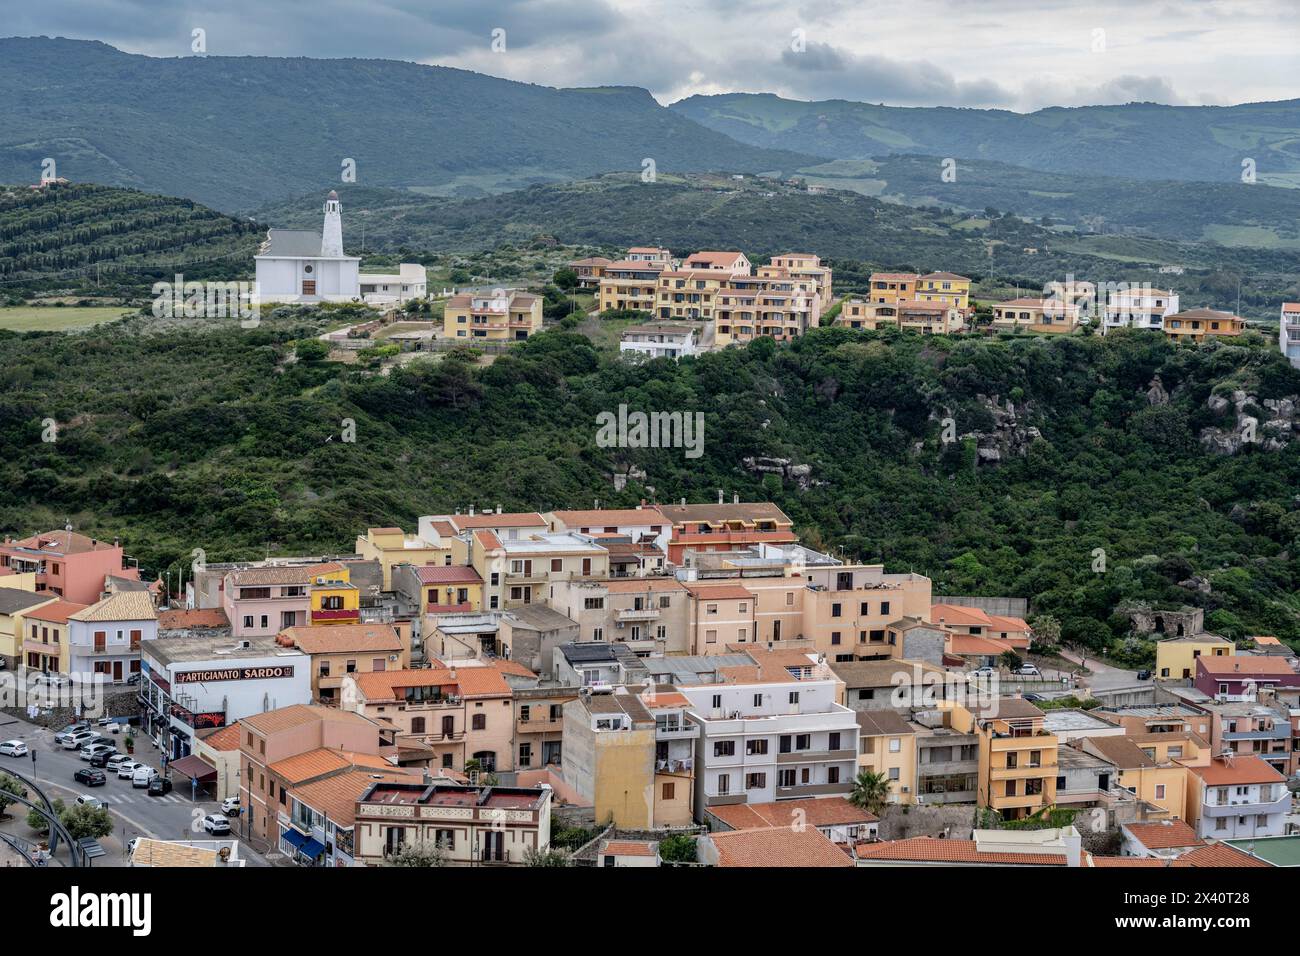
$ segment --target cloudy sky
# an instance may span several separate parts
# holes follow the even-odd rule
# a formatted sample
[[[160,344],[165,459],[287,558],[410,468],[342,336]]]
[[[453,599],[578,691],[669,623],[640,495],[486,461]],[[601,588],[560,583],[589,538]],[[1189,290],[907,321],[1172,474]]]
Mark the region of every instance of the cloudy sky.
[[[162,56],[191,55],[192,30],[203,29],[208,54],[392,58],[458,67],[551,86],[632,85],[648,88],[664,104],[694,93],[771,92],[798,99],[840,98],[900,105],[998,107],[1026,111],[1046,106],[1153,101],[1172,104],[1220,104],[1300,98],[1300,0],[694,0],[168,0],[5,0],[4,35],[96,38],[130,52]]]

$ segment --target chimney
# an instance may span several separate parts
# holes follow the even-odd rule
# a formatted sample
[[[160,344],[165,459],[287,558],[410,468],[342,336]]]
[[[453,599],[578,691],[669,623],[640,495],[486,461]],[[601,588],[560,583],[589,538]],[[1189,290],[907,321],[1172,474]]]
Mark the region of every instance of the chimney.
[[[502,514],[502,510],[501,505],[497,504],[495,509],[495,513],[498,515]]]
[[[739,504],[739,493],[733,493],[733,504]]]
[[[718,489],[718,504],[720,505],[724,503],[724,493],[723,489]]]
[[[642,498],[637,506],[637,510],[640,510],[646,507],[646,499]]]
[[[682,507],[685,507],[687,502],[685,497],[680,498],[680,503]]]
[[[468,510],[468,516],[473,518],[474,514],[474,507],[471,505]]]

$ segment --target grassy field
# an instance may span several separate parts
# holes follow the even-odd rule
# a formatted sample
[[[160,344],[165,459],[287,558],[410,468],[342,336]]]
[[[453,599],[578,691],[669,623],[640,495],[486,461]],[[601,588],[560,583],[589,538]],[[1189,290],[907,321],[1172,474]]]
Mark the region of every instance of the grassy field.
[[[88,328],[101,323],[113,321],[134,310],[119,306],[53,307],[14,306],[10,307],[0,307],[0,329],[15,331],[68,331]]]

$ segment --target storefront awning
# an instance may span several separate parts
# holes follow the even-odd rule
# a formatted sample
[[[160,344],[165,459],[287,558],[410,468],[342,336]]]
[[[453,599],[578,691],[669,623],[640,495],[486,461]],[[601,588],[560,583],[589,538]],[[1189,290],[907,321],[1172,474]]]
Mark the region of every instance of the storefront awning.
[[[296,850],[300,850],[303,846],[310,838],[300,833],[292,827],[283,831],[281,835],[282,841]]]
[[[309,838],[302,846],[300,851],[307,857],[314,860],[322,854],[325,848],[323,844],[313,838]]]
[[[183,775],[194,779],[202,783],[215,780],[217,776],[217,770],[197,755],[192,754],[187,756],[178,758],[170,762],[169,768]]]

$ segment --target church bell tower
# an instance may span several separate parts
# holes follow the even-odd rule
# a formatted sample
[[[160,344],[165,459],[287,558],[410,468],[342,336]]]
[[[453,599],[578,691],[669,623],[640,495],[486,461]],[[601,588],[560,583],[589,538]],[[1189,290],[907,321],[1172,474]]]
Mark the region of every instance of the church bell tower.
[[[337,192],[331,189],[324,206],[324,222],[322,236],[321,255],[327,257],[340,257],[344,255],[343,248],[341,218],[341,205]]]

